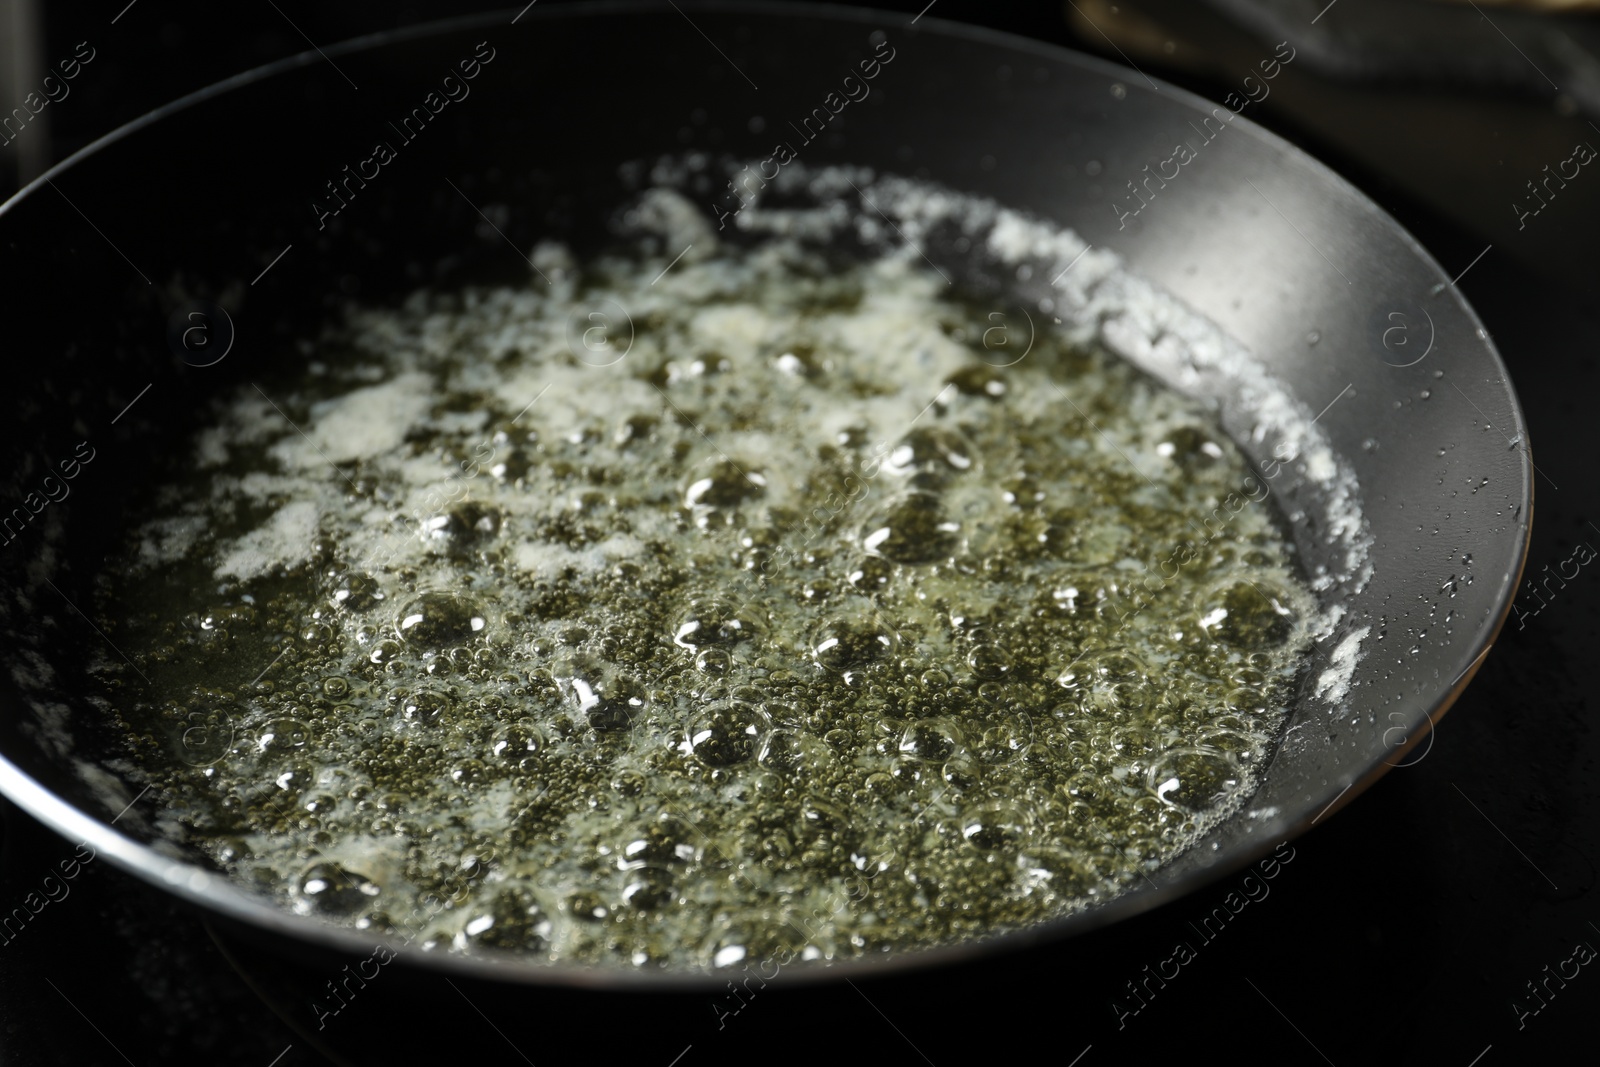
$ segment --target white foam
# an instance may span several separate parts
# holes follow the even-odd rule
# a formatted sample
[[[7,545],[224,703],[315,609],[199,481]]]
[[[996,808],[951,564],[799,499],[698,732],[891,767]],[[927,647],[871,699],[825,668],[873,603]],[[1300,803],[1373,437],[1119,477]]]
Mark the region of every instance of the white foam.
[[[427,374],[406,371],[379,385],[358,389],[342,397],[315,405],[312,424],[303,437],[298,434],[283,438],[271,451],[289,466],[304,469],[349,462],[390,451],[402,443],[408,430],[427,412],[432,403],[431,388],[434,383]]]
[[[1370,626],[1363,626],[1352,631],[1341,640],[1329,657],[1330,666],[1321,672],[1316,683],[1316,695],[1331,705],[1340,705],[1348,694],[1354,671],[1362,655],[1361,645],[1370,633]]]
[[[216,573],[221,577],[248,578],[259,576],[279,567],[291,567],[308,560],[317,527],[318,507],[312,501],[299,500],[281,507],[267,523],[236,541],[231,548],[224,551],[216,566]]]

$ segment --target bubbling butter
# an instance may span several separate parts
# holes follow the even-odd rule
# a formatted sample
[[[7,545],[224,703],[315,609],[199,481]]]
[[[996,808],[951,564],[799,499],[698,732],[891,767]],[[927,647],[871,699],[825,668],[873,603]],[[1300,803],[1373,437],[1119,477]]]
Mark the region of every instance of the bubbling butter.
[[[103,580],[101,609],[149,682],[108,662],[134,756],[162,798],[164,826],[237,879],[297,911],[442,950],[496,952],[626,968],[711,969],[758,957],[834,960],[952,942],[1040,922],[1106,900],[1190,845],[1255,789],[1318,625],[1318,609],[1268,499],[1240,498],[1252,472],[1209,408],[1039,316],[1025,351],[996,344],[994,309],[900,249],[841,265],[798,232],[724,243],[677,193],[655,188],[627,216],[641,245],[582,263],[554,244],[535,251],[544,274],[524,286],[416,293],[399,306],[358,308],[320,340],[302,377],[231,397],[198,437],[192,474],[163,490]]]

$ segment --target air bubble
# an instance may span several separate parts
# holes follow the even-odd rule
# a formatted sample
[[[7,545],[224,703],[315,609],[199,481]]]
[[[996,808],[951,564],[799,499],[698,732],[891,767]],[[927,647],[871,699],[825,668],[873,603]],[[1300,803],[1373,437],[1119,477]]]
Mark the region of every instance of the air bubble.
[[[695,656],[695,663],[696,669],[705,674],[717,676],[727,675],[732,666],[732,658],[726,650],[719,648],[709,648],[701,651]]]
[[[1233,763],[1220,753],[1192,748],[1171,751],[1160,758],[1147,774],[1149,787],[1162,802],[1196,814],[1202,813],[1223,805],[1241,785],[1241,776]]]
[[[380,892],[380,887],[365,876],[352,872],[337,864],[320,862],[305,872],[299,883],[302,911],[312,911],[327,915],[348,916],[367,906]]]
[[[1246,581],[1235,583],[1220,590],[1204,602],[1199,621],[1202,628],[1214,638],[1241,649],[1255,650],[1279,646],[1286,642],[1293,631],[1295,619],[1287,596],[1280,591],[1260,583]]]
[[[440,723],[447,715],[451,708],[450,698],[439,691],[424,690],[413,694],[402,701],[401,708],[402,718],[408,723],[421,727],[432,727]]]
[[[812,644],[812,654],[818,663],[831,670],[840,671],[853,667],[860,667],[879,661],[894,652],[899,647],[899,639],[894,629],[875,616],[864,617],[841,615],[826,621],[818,630]]]
[[[330,599],[335,606],[356,613],[364,613],[387,598],[378,581],[371,576],[359,574],[346,575],[336,583]]]
[[[401,637],[414,646],[429,649],[438,649],[464,643],[475,638],[485,630],[487,623],[483,609],[469,598],[449,593],[435,592],[424,594],[408,602],[399,612],[396,627]]]
[[[466,501],[453,507],[446,512],[423,520],[421,527],[424,539],[455,553],[466,553],[481,547],[494,539],[500,531],[501,519],[499,511],[491,506],[476,501]]]
[[[912,491],[899,497],[865,524],[861,536],[862,547],[870,553],[898,563],[921,564],[949,557],[959,544],[960,524],[946,515],[942,502],[932,492]]]
[[[305,748],[311,740],[312,730],[309,724],[299,719],[289,718],[279,718],[270,721],[256,732],[254,739],[254,749],[259,754],[274,756],[283,756]]]
[[[922,719],[911,723],[901,734],[897,748],[901,756],[910,759],[943,763],[962,749],[962,734],[959,728],[949,721],[941,719]]]
[[[724,459],[714,464],[709,472],[691,482],[684,491],[685,506],[713,508],[734,506],[765,493],[767,481],[763,473]]]
[[[497,759],[514,766],[529,758],[537,755],[544,749],[546,742],[542,731],[533,723],[518,723],[504,727],[494,734],[489,752]]]
[[[645,706],[645,696],[641,688],[631,680],[623,677],[611,676],[604,669],[573,676],[567,680],[568,699],[596,732],[608,732],[626,730]]]
[[[1001,647],[989,644],[974,646],[967,654],[967,663],[977,678],[989,680],[997,680],[1007,676],[1014,670],[1014,661],[1011,655]]]
[[[938,427],[913,429],[891,450],[882,467],[885,473],[898,477],[913,477],[918,483],[931,487],[942,484],[952,476],[973,469],[975,462],[975,450],[969,441],[955,431]]]
[[[711,766],[731,766],[755,758],[768,725],[765,716],[755,708],[739,702],[727,702],[710,706],[692,715],[687,726],[687,736],[681,750]]]
[[[1004,801],[995,801],[980,806],[965,813],[962,818],[961,835],[969,845],[986,852],[1011,852],[1021,846],[1031,827],[1031,821],[1021,808]]]
[[[681,615],[673,633],[673,641],[681,647],[695,649],[708,645],[724,646],[755,637],[758,632],[757,623],[751,614],[736,610],[732,605],[717,598],[709,598],[691,603],[690,608]]]

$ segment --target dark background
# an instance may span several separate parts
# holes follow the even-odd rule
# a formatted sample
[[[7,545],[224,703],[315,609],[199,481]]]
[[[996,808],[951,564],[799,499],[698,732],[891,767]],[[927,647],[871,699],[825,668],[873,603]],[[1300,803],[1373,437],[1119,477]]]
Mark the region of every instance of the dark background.
[[[143,883],[96,862],[0,952],[0,1064],[418,1062],[439,1054],[491,1063],[624,1062],[651,1065],[838,1059],[940,1064],[1012,1058],[1088,1066],[1136,1057],[1236,1057],[1280,1063],[1524,1064],[1569,1057],[1593,1061],[1600,968],[1585,967],[1520,1022],[1513,1001],[1536,1008],[1525,983],[1542,980],[1583,941],[1600,948],[1600,913],[1591,896],[1600,802],[1591,712],[1596,688],[1582,667],[1600,646],[1600,566],[1585,567],[1542,607],[1527,593],[1472,685],[1420,755],[1298,841],[1265,900],[1251,905],[1205,946],[1190,930],[1240,877],[1098,934],[977,964],[871,982],[786,990],[781,978],[720,1024],[710,996],[641,998],[490,987],[405,974],[375,982],[320,1032],[308,1002],[337,969],[301,966],[214,932]],[[1282,39],[1301,53],[1248,115],[1325,161],[1402,221],[1459,282],[1500,347],[1528,416],[1540,477],[1528,577],[1543,577],[1585,540],[1600,546],[1594,439],[1600,168],[1588,168],[1520,230],[1514,202],[1529,202],[1524,184],[1584,140],[1600,146],[1600,79],[1594,18],[1382,0],[1157,0],[1008,4],[938,0],[926,17],[971,22],[1105,55],[1220,101]],[[227,7],[190,0],[110,0],[51,7],[0,3],[0,107],[8,108],[85,39],[98,54],[16,147],[0,148],[0,191],[157,105],[260,63],[359,35],[503,4],[422,2],[315,4],[300,0],[242,0]],[[9,806],[0,850],[0,910],[10,910],[74,849]],[[1178,939],[1198,946],[1198,957],[1120,1028],[1112,1000],[1134,1007],[1123,985],[1170,955]],[[910,21],[927,2],[872,4]],[[598,81],[624,107],[629,87]]]

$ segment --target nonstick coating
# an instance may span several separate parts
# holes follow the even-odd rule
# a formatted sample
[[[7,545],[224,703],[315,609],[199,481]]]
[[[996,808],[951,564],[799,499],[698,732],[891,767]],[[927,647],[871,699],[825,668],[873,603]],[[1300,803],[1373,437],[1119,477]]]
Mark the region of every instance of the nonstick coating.
[[[793,973],[821,978],[932,961],[1085,930],[1156,906],[1239,867],[1333,812],[1419,745],[1478,664],[1505,618],[1527,549],[1533,475],[1521,413],[1494,347],[1444,271],[1399,226],[1344,180],[1239,116],[1132,217],[1126,181],[1167,165],[1177,141],[1195,142],[1215,104],[1094,59],[979,29],[852,10],[683,4],[674,8],[631,5],[509,12],[330,46],[244,75],[175,103],[87,147],[0,207],[0,263],[9,375],[0,509],[18,508],[83,441],[94,451],[62,499],[39,510],[1,549],[0,790],[44,822],[157,885],[246,927],[363,954],[373,939],[297,917],[150,843],[153,799],[126,785],[121,804],[89,788],[74,764],[114,746],[81,664],[106,646],[89,611],[91,581],[140,495],[176,455],[208,396],[273,375],[346,299],[388,300],[421,285],[527,277],[520,251],[546,235],[583,243],[620,196],[618,164],[693,150],[763,160],[788,119],[807,115],[884,37],[895,54],[864,102],[850,107],[802,152],[807,166],[846,162],[928,179],[1064,224],[1188,302],[1249,348],[1313,412],[1336,400],[1317,423],[1358,476],[1373,540],[1371,576],[1320,656],[1357,625],[1372,628],[1347,701],[1336,710],[1303,697],[1256,797],[1237,815],[1145,885],[1083,914],[966,945]],[[326,183],[397,136],[389,129],[483,43],[494,52],[463,101],[450,104],[319,230]],[[507,980],[599,985],[696,983],[696,976],[611,974],[509,960],[427,955],[420,964]],[[231,351],[213,366],[168,338],[190,299],[224,307],[235,331]],[[1285,513],[1307,506],[1304,483],[1271,483]],[[1321,542],[1296,527],[1300,550],[1315,563]]]

